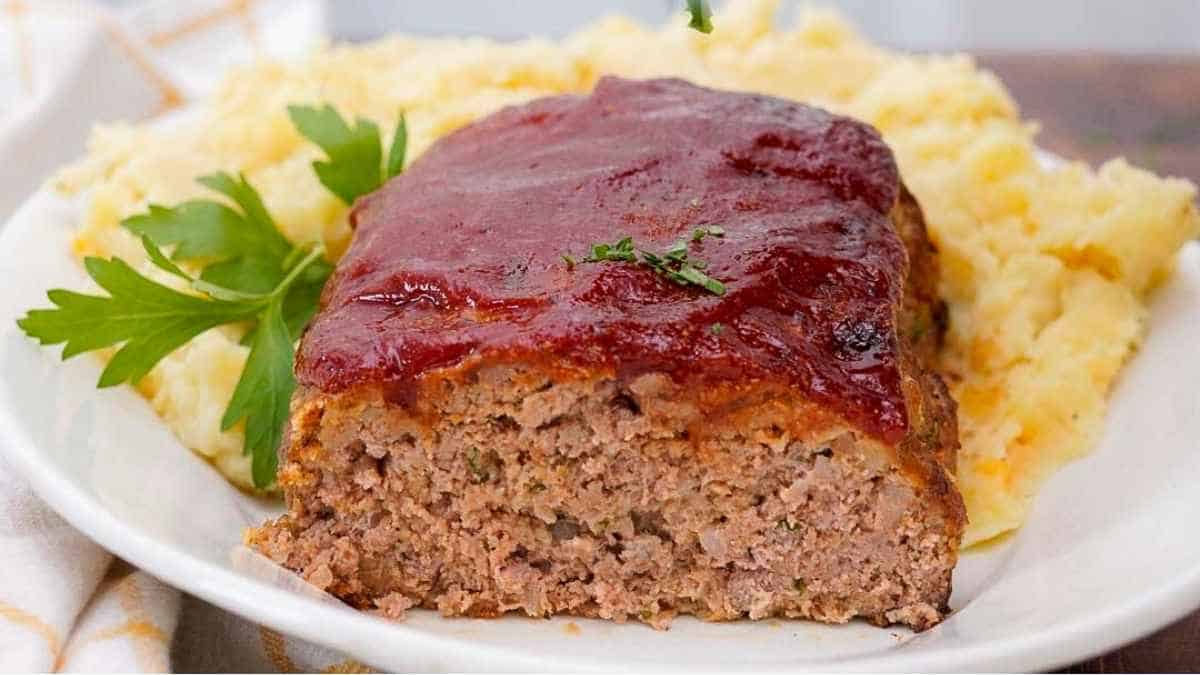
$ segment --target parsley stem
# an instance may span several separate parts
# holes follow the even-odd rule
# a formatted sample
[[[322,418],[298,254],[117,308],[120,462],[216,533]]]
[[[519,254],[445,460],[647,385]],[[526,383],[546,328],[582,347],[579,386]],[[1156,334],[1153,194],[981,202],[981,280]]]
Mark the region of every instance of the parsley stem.
[[[290,269],[287,275],[279,283],[276,287],[267,297],[268,300],[276,298],[283,295],[295,281],[310,265],[323,256],[325,252],[325,248],[323,244],[317,244],[309,253]]]

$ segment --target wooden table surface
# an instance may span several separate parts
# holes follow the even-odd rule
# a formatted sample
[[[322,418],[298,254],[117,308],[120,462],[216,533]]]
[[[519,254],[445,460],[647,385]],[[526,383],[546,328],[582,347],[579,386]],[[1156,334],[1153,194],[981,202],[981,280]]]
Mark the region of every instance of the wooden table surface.
[[[1086,160],[1096,165],[1111,157],[1124,156],[1132,163],[1166,175],[1181,176],[1200,185],[1200,55],[1167,59],[1110,56],[1099,54],[979,54],[979,64],[994,71],[1010,89],[1025,118],[1039,121],[1043,127],[1038,139],[1041,146],[1064,157]]]
[[[1010,89],[1024,116],[1042,123],[1039,146],[1065,157],[1085,160],[1096,165],[1113,156],[1124,156],[1135,164],[1163,174],[1185,177],[1200,185],[1200,56],[1173,58],[1137,58],[1098,54],[979,54],[979,63],[997,73]],[[1068,668],[1068,672],[1200,672],[1200,611],[1151,636],[1111,653]]]

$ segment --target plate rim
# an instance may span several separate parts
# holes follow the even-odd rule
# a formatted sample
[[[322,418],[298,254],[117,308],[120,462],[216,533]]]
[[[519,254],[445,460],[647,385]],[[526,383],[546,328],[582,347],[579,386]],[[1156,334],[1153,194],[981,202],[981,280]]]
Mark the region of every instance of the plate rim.
[[[325,603],[237,573],[201,559],[125,524],[98,499],[77,486],[48,460],[8,405],[0,405],[0,452],[42,501],[71,525],[104,548],[172,586],[254,622],[371,663],[373,655],[402,652],[423,670],[617,670],[638,668],[679,669],[681,665],[647,660],[611,662],[584,660],[471,641],[466,638],[417,629]],[[826,668],[862,671],[1012,670],[1021,671],[1052,668],[1074,663],[1117,648],[1160,629],[1200,607],[1200,565],[1200,560],[1149,591],[1050,630],[1028,631],[990,642],[957,647],[950,645],[934,651],[898,651],[792,664],[768,664],[767,670],[803,671]],[[44,185],[23,202],[0,231],[0,251],[13,236],[14,226],[34,221],[26,215],[44,199],[61,198]],[[1200,261],[1200,242],[1187,242],[1178,256]],[[331,621],[347,627],[343,632],[322,630]]]

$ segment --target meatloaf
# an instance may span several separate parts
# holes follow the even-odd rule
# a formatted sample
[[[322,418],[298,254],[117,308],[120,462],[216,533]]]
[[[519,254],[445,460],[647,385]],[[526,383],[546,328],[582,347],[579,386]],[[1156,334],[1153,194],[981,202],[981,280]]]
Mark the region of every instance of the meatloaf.
[[[677,613],[717,620],[782,616],[841,623],[855,617],[925,630],[944,616],[965,515],[953,478],[957,440],[954,404],[930,365],[941,333],[934,255],[917,205],[902,185],[892,153],[870,126],[805,105],[766,96],[716,91],[673,79],[642,81],[604,78],[591,95],[554,97],[503,110],[441,139],[404,173],[355,205],[353,238],[298,349],[294,398],[278,476],[288,513],[247,534],[248,543],[353,606],[398,616],[413,605],[470,617],[569,614],[666,626]],[[636,250],[661,251],[678,242],[724,291],[676,282],[635,259],[586,262],[591,245],[630,237]]]

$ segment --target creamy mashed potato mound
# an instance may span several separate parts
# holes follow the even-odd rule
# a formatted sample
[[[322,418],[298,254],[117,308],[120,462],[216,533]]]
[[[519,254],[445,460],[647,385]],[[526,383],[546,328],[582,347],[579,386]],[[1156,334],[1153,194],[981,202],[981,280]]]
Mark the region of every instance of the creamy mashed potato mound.
[[[364,116],[391,130],[401,109],[408,117],[410,160],[440,136],[503,107],[547,95],[588,91],[603,73],[631,77],[680,76],[705,86],[761,92],[812,103],[875,125],[895,152],[904,178],[923,208],[932,238],[941,252],[942,292],[951,309],[943,371],[959,404],[962,445],[958,476],[970,518],[965,543],[979,542],[1019,526],[1036,486],[1058,466],[1088,450],[1102,433],[1107,391],[1146,330],[1146,295],[1169,271],[1177,249],[1200,230],[1194,186],[1184,180],[1161,178],[1116,159],[1095,170],[1076,162],[1047,167],[1038,161],[1034,125],[1023,122],[1004,85],[965,56],[912,56],[874,48],[830,11],[808,11],[791,30],[776,29],[774,0],[740,0],[717,11],[715,32],[706,36],[686,28],[683,17],[658,31],[617,16],[598,22],[559,42],[395,37],[367,45],[327,47],[296,63],[263,62],[235,70],[195,114],[172,124],[113,125],[96,129],[87,158],[59,175],[59,189],[84,194],[88,205],[75,246],[77,255],[117,256],[145,265],[142,247],[118,222],[153,203],[168,204],[210,194],[193,178],[220,169],[245,173],[289,238],[300,241],[323,240],[336,255],[348,244],[347,209],[319,184],[309,166],[320,151],[295,132],[284,110],[289,103],[333,103],[343,114]],[[165,359],[139,387],[183,442],[209,459],[236,485],[250,486],[250,468],[239,429],[221,433],[219,422],[247,352],[228,330],[213,330]]]

